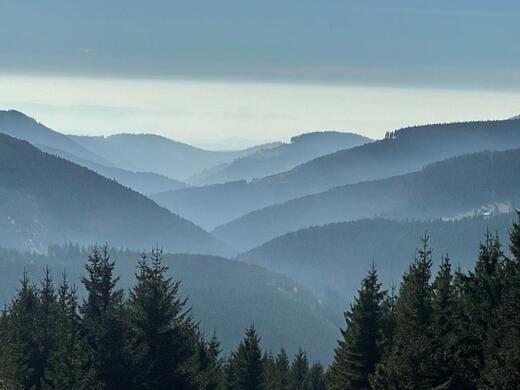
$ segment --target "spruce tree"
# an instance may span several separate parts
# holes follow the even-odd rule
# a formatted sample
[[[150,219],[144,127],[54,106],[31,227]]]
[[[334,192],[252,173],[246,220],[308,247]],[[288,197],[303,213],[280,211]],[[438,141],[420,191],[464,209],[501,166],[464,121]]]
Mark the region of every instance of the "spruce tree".
[[[3,379],[6,388],[40,389],[42,381],[41,358],[41,351],[38,342],[38,313],[40,304],[38,291],[35,286],[31,285],[26,273],[24,272],[19,291],[9,306],[7,315],[3,322],[7,328],[6,335],[7,344],[4,347],[5,358],[3,364],[4,377]]]
[[[309,376],[309,365],[307,356],[305,352],[300,349],[295,356],[291,365],[290,376],[289,388],[292,390],[306,390],[310,389]]]
[[[263,354],[262,360],[264,376],[264,382],[265,388],[270,389],[275,389],[276,380],[275,363],[275,358],[270,350]]]
[[[136,277],[137,282],[130,294],[128,305],[128,317],[130,329],[130,346],[134,362],[135,382],[140,389],[188,389],[195,388],[196,384],[194,366],[197,340],[196,327],[191,318],[190,310],[186,308],[186,300],[179,298],[180,283],[165,275],[168,269],[163,263],[163,255],[161,249],[153,249],[151,255],[151,265],[145,256],[141,259]],[[204,345],[203,353],[207,352]]]
[[[265,389],[265,374],[263,369],[262,354],[260,347],[260,339],[257,334],[255,328],[252,326],[246,330],[245,335],[232,359],[233,369],[234,385],[233,389],[238,390],[260,390]]]
[[[434,362],[432,356],[433,347],[430,323],[432,319],[432,305],[433,291],[430,283],[432,262],[432,251],[429,244],[429,237],[426,233],[422,239],[422,246],[417,249],[415,258],[408,271],[403,277],[400,289],[399,298],[395,309],[396,327],[393,339],[392,351],[383,359],[372,382],[373,388],[382,389],[432,389],[435,381]]]
[[[460,374],[457,369],[457,361],[456,357],[459,341],[458,334],[457,307],[458,303],[451,268],[451,263],[449,258],[446,254],[442,259],[437,275],[433,283],[433,293],[431,331],[432,341],[432,354],[434,361],[434,376],[433,383],[435,387],[446,388],[460,388],[461,384]]]
[[[287,353],[284,348],[281,348],[280,352],[276,355],[274,363],[274,384],[273,389],[278,390],[289,390],[290,368],[290,364]]]
[[[382,357],[384,342],[384,326],[383,322],[385,293],[381,288],[376,269],[373,265],[368,274],[362,281],[362,286],[349,310],[345,314],[346,328],[341,331],[342,337],[338,342],[331,368],[330,379],[332,389],[369,389],[369,377],[374,373],[375,367]]]
[[[504,262],[505,265],[502,279],[503,287],[501,299],[501,307],[496,311],[498,318],[496,322],[496,348],[494,353],[488,353],[486,364],[486,369],[481,383],[489,388],[505,389],[516,388],[520,382],[520,372],[517,367],[520,367],[520,212],[518,212],[519,221],[514,223],[510,235],[510,248],[512,257]]]
[[[40,350],[40,355],[38,371],[41,378],[40,383],[41,388],[55,388],[54,380],[55,372],[53,365],[53,354],[57,347],[57,299],[56,294],[49,268],[45,268],[44,275],[39,293],[40,299],[39,309],[37,313],[37,333],[38,343]]]
[[[77,388],[81,377],[80,366],[82,350],[81,339],[80,317],[78,311],[78,299],[75,287],[70,287],[64,273],[62,281],[58,289],[57,320],[57,343],[56,350],[53,355],[53,365],[55,369],[54,376],[54,384],[57,389],[72,389]]]
[[[311,368],[309,374],[309,388],[312,390],[326,390],[325,373],[323,367],[320,363],[314,363]]]
[[[86,389],[104,389],[129,388],[132,372],[128,363],[128,357],[125,347],[125,316],[123,302],[123,290],[116,288],[118,280],[113,274],[115,264],[110,257],[107,244],[106,246],[93,248],[86,264],[87,277],[81,278],[87,292],[87,297],[81,308],[84,352],[82,365],[83,375],[80,387]]]
[[[207,342],[203,336],[199,336],[197,344],[196,359],[197,363],[196,370],[196,388],[199,389],[215,390],[221,388],[224,384],[224,376],[222,360],[220,356],[221,351],[220,344],[215,334]]]
[[[466,275],[460,275],[462,290],[461,298],[462,302],[462,309],[459,334],[462,340],[458,355],[464,381],[474,387],[484,385],[487,380],[486,366],[491,367],[490,363],[498,350],[501,304],[503,294],[505,273],[504,268],[505,258],[502,251],[498,236],[487,232],[484,243],[480,244],[479,257],[474,269]]]

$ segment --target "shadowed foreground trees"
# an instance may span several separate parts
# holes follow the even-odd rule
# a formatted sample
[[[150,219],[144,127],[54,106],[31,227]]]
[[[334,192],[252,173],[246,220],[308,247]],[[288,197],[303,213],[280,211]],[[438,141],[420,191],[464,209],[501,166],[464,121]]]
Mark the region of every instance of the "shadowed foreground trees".
[[[126,298],[123,291],[117,287],[118,279],[113,273],[115,263],[110,257],[108,246],[93,248],[87,260],[86,275],[81,279],[87,294],[80,305],[75,287],[70,285],[65,277],[56,289],[48,270],[39,287],[32,284],[24,273],[18,292],[0,316],[0,389],[205,389],[209,390],[232,389],[295,389],[300,387],[288,387],[294,375],[317,386],[308,389],[322,389],[325,375],[322,369],[310,370],[304,352],[299,353],[295,358],[295,363],[304,358],[305,365],[291,364],[283,349],[275,360],[262,352],[260,339],[253,326],[246,330],[244,339],[227,360],[221,357],[220,343],[215,335],[206,341],[192,317],[186,301],[179,296],[180,283],[166,276],[167,268],[162,261],[162,250],[156,249],[139,260],[136,275],[136,282]]]
[[[392,299],[381,289],[375,270],[371,269],[350,309],[345,314],[347,326],[343,331],[328,378],[331,389],[517,389],[520,382],[520,260],[520,223],[514,223],[510,235],[510,258],[504,254],[498,236],[488,232],[480,248],[475,268],[466,273],[452,270],[452,264],[448,256],[443,256],[436,276],[432,279],[432,250],[429,244],[429,237],[425,235],[413,261],[401,282],[398,297]]]
[[[228,390],[426,389],[515,389],[520,381],[520,223],[513,224],[510,234],[510,256],[506,255],[497,236],[487,232],[474,268],[468,272],[454,271],[449,256],[442,256],[436,275],[432,275],[433,258],[428,235],[424,236],[409,269],[404,275],[397,296],[384,290],[373,265],[363,280],[357,296],[345,314],[346,326],[341,332],[332,365],[327,371],[318,363],[310,363],[305,352],[299,351],[291,361],[283,348],[277,354],[262,350],[261,339],[252,326],[246,330],[244,338],[227,359],[221,356],[220,344],[215,336],[206,340],[191,315],[186,300],[179,298],[180,284],[167,276],[161,250],[155,249],[138,262],[135,284],[126,298],[124,292],[117,287],[118,278],[113,275],[114,265],[107,247],[94,248],[88,258],[85,277],[81,280],[87,293],[84,301],[79,304],[76,289],[64,278],[56,288],[48,270],[39,286],[32,284],[24,273],[17,293],[0,315],[0,389],[186,389]]]

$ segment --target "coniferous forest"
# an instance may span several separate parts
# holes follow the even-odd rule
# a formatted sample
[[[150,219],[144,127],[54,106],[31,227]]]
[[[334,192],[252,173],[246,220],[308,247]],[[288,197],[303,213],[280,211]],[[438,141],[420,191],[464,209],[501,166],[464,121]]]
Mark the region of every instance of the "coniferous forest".
[[[82,283],[87,293],[82,301],[64,274],[61,281],[54,281],[48,269],[39,283],[35,283],[22,274],[18,291],[2,312],[0,319],[0,388],[7,389],[288,389],[515,389],[520,381],[520,214],[519,221],[513,224],[508,243],[511,255],[506,255],[498,235],[486,232],[473,270],[464,273],[446,253],[434,269],[434,257],[427,232],[422,238],[415,255],[398,288],[384,289],[374,264],[369,270],[354,300],[345,313],[345,326],[341,332],[330,368],[309,360],[304,350],[289,357],[283,347],[278,351],[265,351],[253,324],[246,330],[242,341],[229,356],[223,356],[217,335],[203,335],[187,301],[179,296],[180,282],[166,276],[162,250],[156,249],[138,259],[134,286],[128,293],[119,288],[108,246],[93,248],[86,262]]]

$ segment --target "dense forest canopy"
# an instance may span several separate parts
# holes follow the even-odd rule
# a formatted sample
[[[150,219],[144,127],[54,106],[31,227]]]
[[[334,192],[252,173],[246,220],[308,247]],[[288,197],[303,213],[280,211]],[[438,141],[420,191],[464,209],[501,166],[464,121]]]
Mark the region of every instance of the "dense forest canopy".
[[[291,362],[282,346],[280,353],[262,350],[261,339],[253,325],[247,328],[243,339],[233,352],[223,357],[217,335],[207,338],[202,334],[186,300],[179,297],[180,283],[167,275],[161,250],[155,249],[149,254],[143,254],[135,272],[135,283],[127,295],[119,286],[119,280],[114,273],[115,265],[107,246],[92,248],[81,280],[87,295],[80,301],[76,288],[64,277],[56,284],[47,269],[39,284],[32,283],[24,272],[17,292],[0,316],[0,382],[5,388],[156,389],[310,389],[514,389],[520,380],[517,369],[520,353],[520,212],[518,222],[514,223],[510,233],[510,256],[505,255],[498,236],[488,232],[480,246],[478,258],[473,268],[467,272],[453,269],[452,260],[445,254],[436,273],[431,272],[434,259],[429,236],[426,232],[397,291],[383,289],[375,265],[370,268],[354,300],[345,312],[346,325],[341,331],[333,361],[327,370],[318,362],[311,366],[305,352],[298,351]]]

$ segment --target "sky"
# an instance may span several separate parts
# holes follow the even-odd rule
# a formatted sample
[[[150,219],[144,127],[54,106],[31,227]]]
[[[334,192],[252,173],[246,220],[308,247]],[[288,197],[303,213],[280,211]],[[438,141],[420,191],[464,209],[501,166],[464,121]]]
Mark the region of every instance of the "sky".
[[[520,11],[520,2],[499,0],[393,0],[283,0],[244,1],[240,0],[143,1],[131,0],[72,2],[68,0],[30,1],[0,0],[0,108],[18,108],[61,131],[79,134],[111,134],[119,132],[152,132],[216,148],[267,140],[286,139],[296,133],[317,130],[356,131],[372,137],[381,137],[385,131],[412,124],[489,118],[498,119],[520,114]]]

